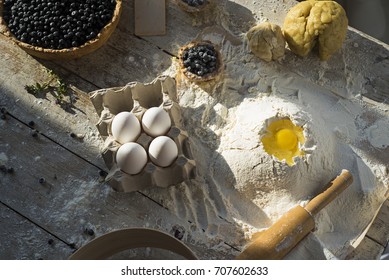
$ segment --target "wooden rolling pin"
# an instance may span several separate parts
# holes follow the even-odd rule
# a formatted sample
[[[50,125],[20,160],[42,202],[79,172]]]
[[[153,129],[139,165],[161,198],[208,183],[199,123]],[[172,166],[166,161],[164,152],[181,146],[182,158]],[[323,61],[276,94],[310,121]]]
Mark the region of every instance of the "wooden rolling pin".
[[[314,216],[334,199],[353,182],[352,176],[348,170],[342,170],[341,174],[329,183],[329,187],[325,191],[314,198],[304,207],[296,206],[285,214],[268,229],[258,234],[249,246],[236,258],[244,260],[272,260],[281,259],[287,254],[306,236],[315,229],[315,225]]]

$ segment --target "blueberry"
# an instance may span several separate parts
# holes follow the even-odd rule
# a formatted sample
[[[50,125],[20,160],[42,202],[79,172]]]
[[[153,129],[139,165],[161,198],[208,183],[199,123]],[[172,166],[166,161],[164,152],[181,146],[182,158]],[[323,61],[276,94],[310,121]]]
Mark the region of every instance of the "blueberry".
[[[197,7],[202,5],[206,2],[203,0],[181,0],[190,6],[195,7]]]
[[[84,232],[88,235],[91,236],[95,235],[95,233],[93,229],[89,228],[85,228]]]

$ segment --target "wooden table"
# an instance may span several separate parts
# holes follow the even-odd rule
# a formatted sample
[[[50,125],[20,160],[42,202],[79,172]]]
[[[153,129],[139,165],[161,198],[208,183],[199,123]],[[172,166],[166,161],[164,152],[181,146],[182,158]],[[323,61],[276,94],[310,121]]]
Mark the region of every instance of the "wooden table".
[[[134,36],[133,1],[124,1],[124,10],[118,27],[106,45],[97,51],[80,59],[54,62],[39,60],[28,55],[0,33],[0,106],[4,111],[6,119],[0,119],[0,164],[13,169],[14,173],[0,172],[0,259],[66,259],[76,249],[97,236],[113,230],[128,227],[146,227],[159,229],[177,236],[183,235],[183,241],[192,248],[200,259],[232,259],[239,251],[243,244],[231,244],[229,236],[237,234],[233,222],[221,217],[218,227],[223,228],[218,236],[213,236],[209,229],[196,222],[196,212],[192,210],[192,219],[188,219],[168,206],[179,202],[184,212],[192,206],[185,204],[185,194],[173,188],[131,193],[118,193],[111,190],[99,173],[107,170],[100,154],[101,140],[95,125],[98,119],[87,93],[96,89],[122,86],[132,81],[149,82],[169,67],[180,46],[192,40],[205,26],[222,25],[235,34],[246,32],[255,22],[265,17],[280,25],[288,9],[297,2],[290,0],[267,0],[261,1],[235,0],[222,1],[225,5],[212,17],[196,18],[180,9],[171,1],[167,1],[167,36],[143,37]],[[290,71],[331,90],[343,98],[355,98],[359,96],[367,106],[373,106],[384,114],[388,114],[389,92],[389,47],[350,28],[343,51],[327,63],[327,71],[322,71],[322,65],[315,56],[304,59],[300,59],[289,53],[279,67],[284,71]],[[26,92],[24,86],[50,80],[48,69],[52,70],[72,88],[73,104],[65,108],[56,105],[54,97],[49,93],[45,96],[36,97]],[[363,84],[355,83],[351,75],[366,77]],[[194,231],[203,232],[202,237],[191,235]],[[305,64],[310,63],[309,72]]]

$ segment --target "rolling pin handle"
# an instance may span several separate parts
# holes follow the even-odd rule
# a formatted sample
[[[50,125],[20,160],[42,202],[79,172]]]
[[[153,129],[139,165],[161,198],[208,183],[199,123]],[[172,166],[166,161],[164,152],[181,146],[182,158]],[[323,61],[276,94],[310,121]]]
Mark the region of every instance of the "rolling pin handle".
[[[348,187],[352,184],[353,180],[351,173],[347,170],[342,170],[341,174],[329,183],[329,187],[325,191],[314,198],[304,207],[312,216],[314,216],[319,213],[322,209],[337,197],[341,193]]]

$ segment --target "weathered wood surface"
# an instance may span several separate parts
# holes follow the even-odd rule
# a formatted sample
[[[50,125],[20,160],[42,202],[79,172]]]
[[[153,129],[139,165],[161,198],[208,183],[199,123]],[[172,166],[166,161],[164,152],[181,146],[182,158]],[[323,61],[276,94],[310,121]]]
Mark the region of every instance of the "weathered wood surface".
[[[383,204],[381,208],[370,226],[365,236],[361,242],[356,248],[353,252],[351,252],[347,259],[378,259],[381,255],[385,248],[388,244],[389,240],[389,200],[386,200]]]
[[[169,0],[167,8],[167,36],[134,37],[132,1],[125,1],[122,17],[117,29],[106,45],[94,53],[76,60],[50,62],[33,59],[0,34],[0,107],[6,108],[17,120],[9,116],[6,122],[1,121],[0,154],[5,152],[11,164],[15,163],[15,174],[0,177],[0,200],[46,230],[60,237],[65,243],[80,246],[91,238],[83,233],[84,226],[92,226],[98,235],[113,229],[131,226],[154,227],[173,233],[173,228],[178,225],[185,229],[184,241],[195,249],[200,258],[231,258],[236,252],[225,244],[237,233],[234,225],[221,216],[218,225],[222,236],[214,236],[214,226],[208,227],[206,222],[197,220],[198,216],[215,202],[209,200],[199,204],[195,209],[187,203],[187,197],[200,197],[204,191],[199,187],[181,187],[147,192],[148,198],[139,193],[129,194],[114,193],[105,185],[99,182],[99,170],[107,170],[100,155],[101,140],[94,125],[98,118],[86,93],[99,88],[122,86],[131,81],[149,82],[169,67],[180,46],[194,39],[206,27],[216,24],[222,26],[238,38],[254,23],[267,18],[279,24],[289,8],[296,3],[292,0],[274,1],[223,0],[215,13],[199,17],[184,12]],[[388,103],[388,71],[389,57],[388,46],[375,42],[351,28],[343,50],[327,63],[320,62],[315,55],[302,59],[289,53],[278,66],[285,71],[291,71],[311,81],[333,90],[336,94],[348,98],[365,96],[369,102],[373,100],[374,106],[385,111]],[[26,93],[23,86],[49,80],[45,67],[53,70],[67,83],[75,87],[76,103],[66,111],[60,108],[50,94],[40,99]],[[35,128],[40,132],[37,139],[31,137],[32,130],[25,125],[31,120],[35,122]],[[220,254],[206,248],[214,245],[226,246],[226,253]],[[194,241],[190,234],[191,230],[204,232],[203,237]],[[46,176],[48,181],[44,186],[38,183],[40,176]],[[81,139],[69,137],[71,132],[82,135]],[[0,250],[0,256],[8,257],[6,252]],[[63,254],[58,254],[57,258],[66,258]],[[19,258],[16,253],[8,258]],[[152,201],[158,197],[158,204]],[[189,215],[191,221],[184,220]],[[307,63],[313,67],[305,67]]]
[[[181,220],[159,205],[137,192],[129,194],[117,193],[111,190],[108,186],[101,183],[99,179],[99,169],[56,144],[39,133],[35,135],[34,130],[8,115],[7,119],[0,122],[2,131],[6,131],[0,138],[0,148],[3,164],[8,168],[14,168],[12,173],[2,173],[0,193],[0,203],[8,206],[55,236],[61,240],[70,247],[79,247],[92,238],[83,231],[88,227],[98,235],[120,228],[131,227],[148,227],[160,229],[167,232],[175,233],[175,228],[179,227],[184,230],[183,234],[189,245],[200,242],[191,238],[190,233],[190,224],[186,221]],[[207,252],[193,244],[191,247],[202,257],[210,258],[213,252]],[[0,248],[0,254],[5,253]]]
[[[353,251],[348,255],[346,259],[351,260],[378,260],[384,250],[384,247],[379,244],[373,240],[367,237],[365,237],[359,246]]]
[[[4,204],[0,203],[0,245],[0,259],[65,259],[74,251],[66,243],[39,227]]]
[[[15,80],[11,79],[4,79],[3,85],[5,89],[1,99],[7,104],[6,109],[14,116],[27,124],[31,119],[37,124],[33,127],[44,135],[49,137],[78,156],[86,159],[95,166],[106,169],[101,160],[99,145],[102,142],[94,125],[97,121],[97,115],[86,95],[81,94],[75,105],[76,109],[79,105],[81,110],[76,114],[72,114],[63,110],[54,104],[54,100],[50,95],[46,95],[48,99],[38,99],[31,95],[27,94],[23,86],[38,81],[43,82],[49,78],[44,68],[35,60],[27,55],[22,51],[10,44],[6,39],[4,45],[12,50],[7,58],[7,63],[17,64],[21,64],[20,57],[27,63],[23,63],[18,72],[8,71],[8,67],[2,67],[3,73],[2,77],[10,77],[20,73],[19,79]],[[171,200],[175,203],[181,204],[192,212],[190,204],[185,206],[185,195],[181,196],[182,189],[172,190],[157,191],[159,198],[161,193],[165,194],[163,200],[159,199],[158,202],[165,205]],[[67,76],[63,73],[62,77],[71,83],[91,88],[90,84],[82,80],[76,75],[68,74]],[[234,228],[230,223],[220,219],[221,226],[227,228],[223,231],[229,236],[234,232]],[[50,68],[55,70],[59,74],[66,71],[54,64],[45,62]],[[82,140],[76,139],[69,136],[71,132],[84,135]],[[229,239],[219,238],[222,247]],[[197,220],[195,211],[190,218],[191,222]],[[199,188],[191,193],[197,193],[197,196],[201,196],[202,192]],[[63,166],[66,172],[72,173],[73,171]],[[95,168],[94,176],[97,176],[99,169]],[[198,228],[199,231],[205,231],[207,227],[203,228]],[[185,219],[186,227],[191,225]],[[202,212],[205,209],[200,208]],[[125,215],[122,219],[126,219]]]
[[[367,234],[367,236],[378,243],[383,246],[386,246],[389,241],[389,200],[386,200],[382,206],[379,212],[369,230]]]
[[[70,148],[76,153],[104,168],[101,158],[96,160],[99,149],[99,138],[93,123],[97,122],[97,116],[94,111],[86,94],[78,93],[76,103],[67,112],[59,106],[55,105],[55,98],[50,94],[43,96],[36,97],[31,94],[28,94],[24,87],[31,84],[48,82],[50,78],[46,68],[33,58],[12,43],[0,34],[0,46],[1,50],[0,71],[0,105],[23,122],[27,123],[34,121],[36,129],[58,142]],[[70,84],[75,84],[82,89],[87,91],[96,89],[96,87],[75,75],[61,71],[59,74]],[[71,132],[85,135],[83,141],[76,141],[69,136]]]

